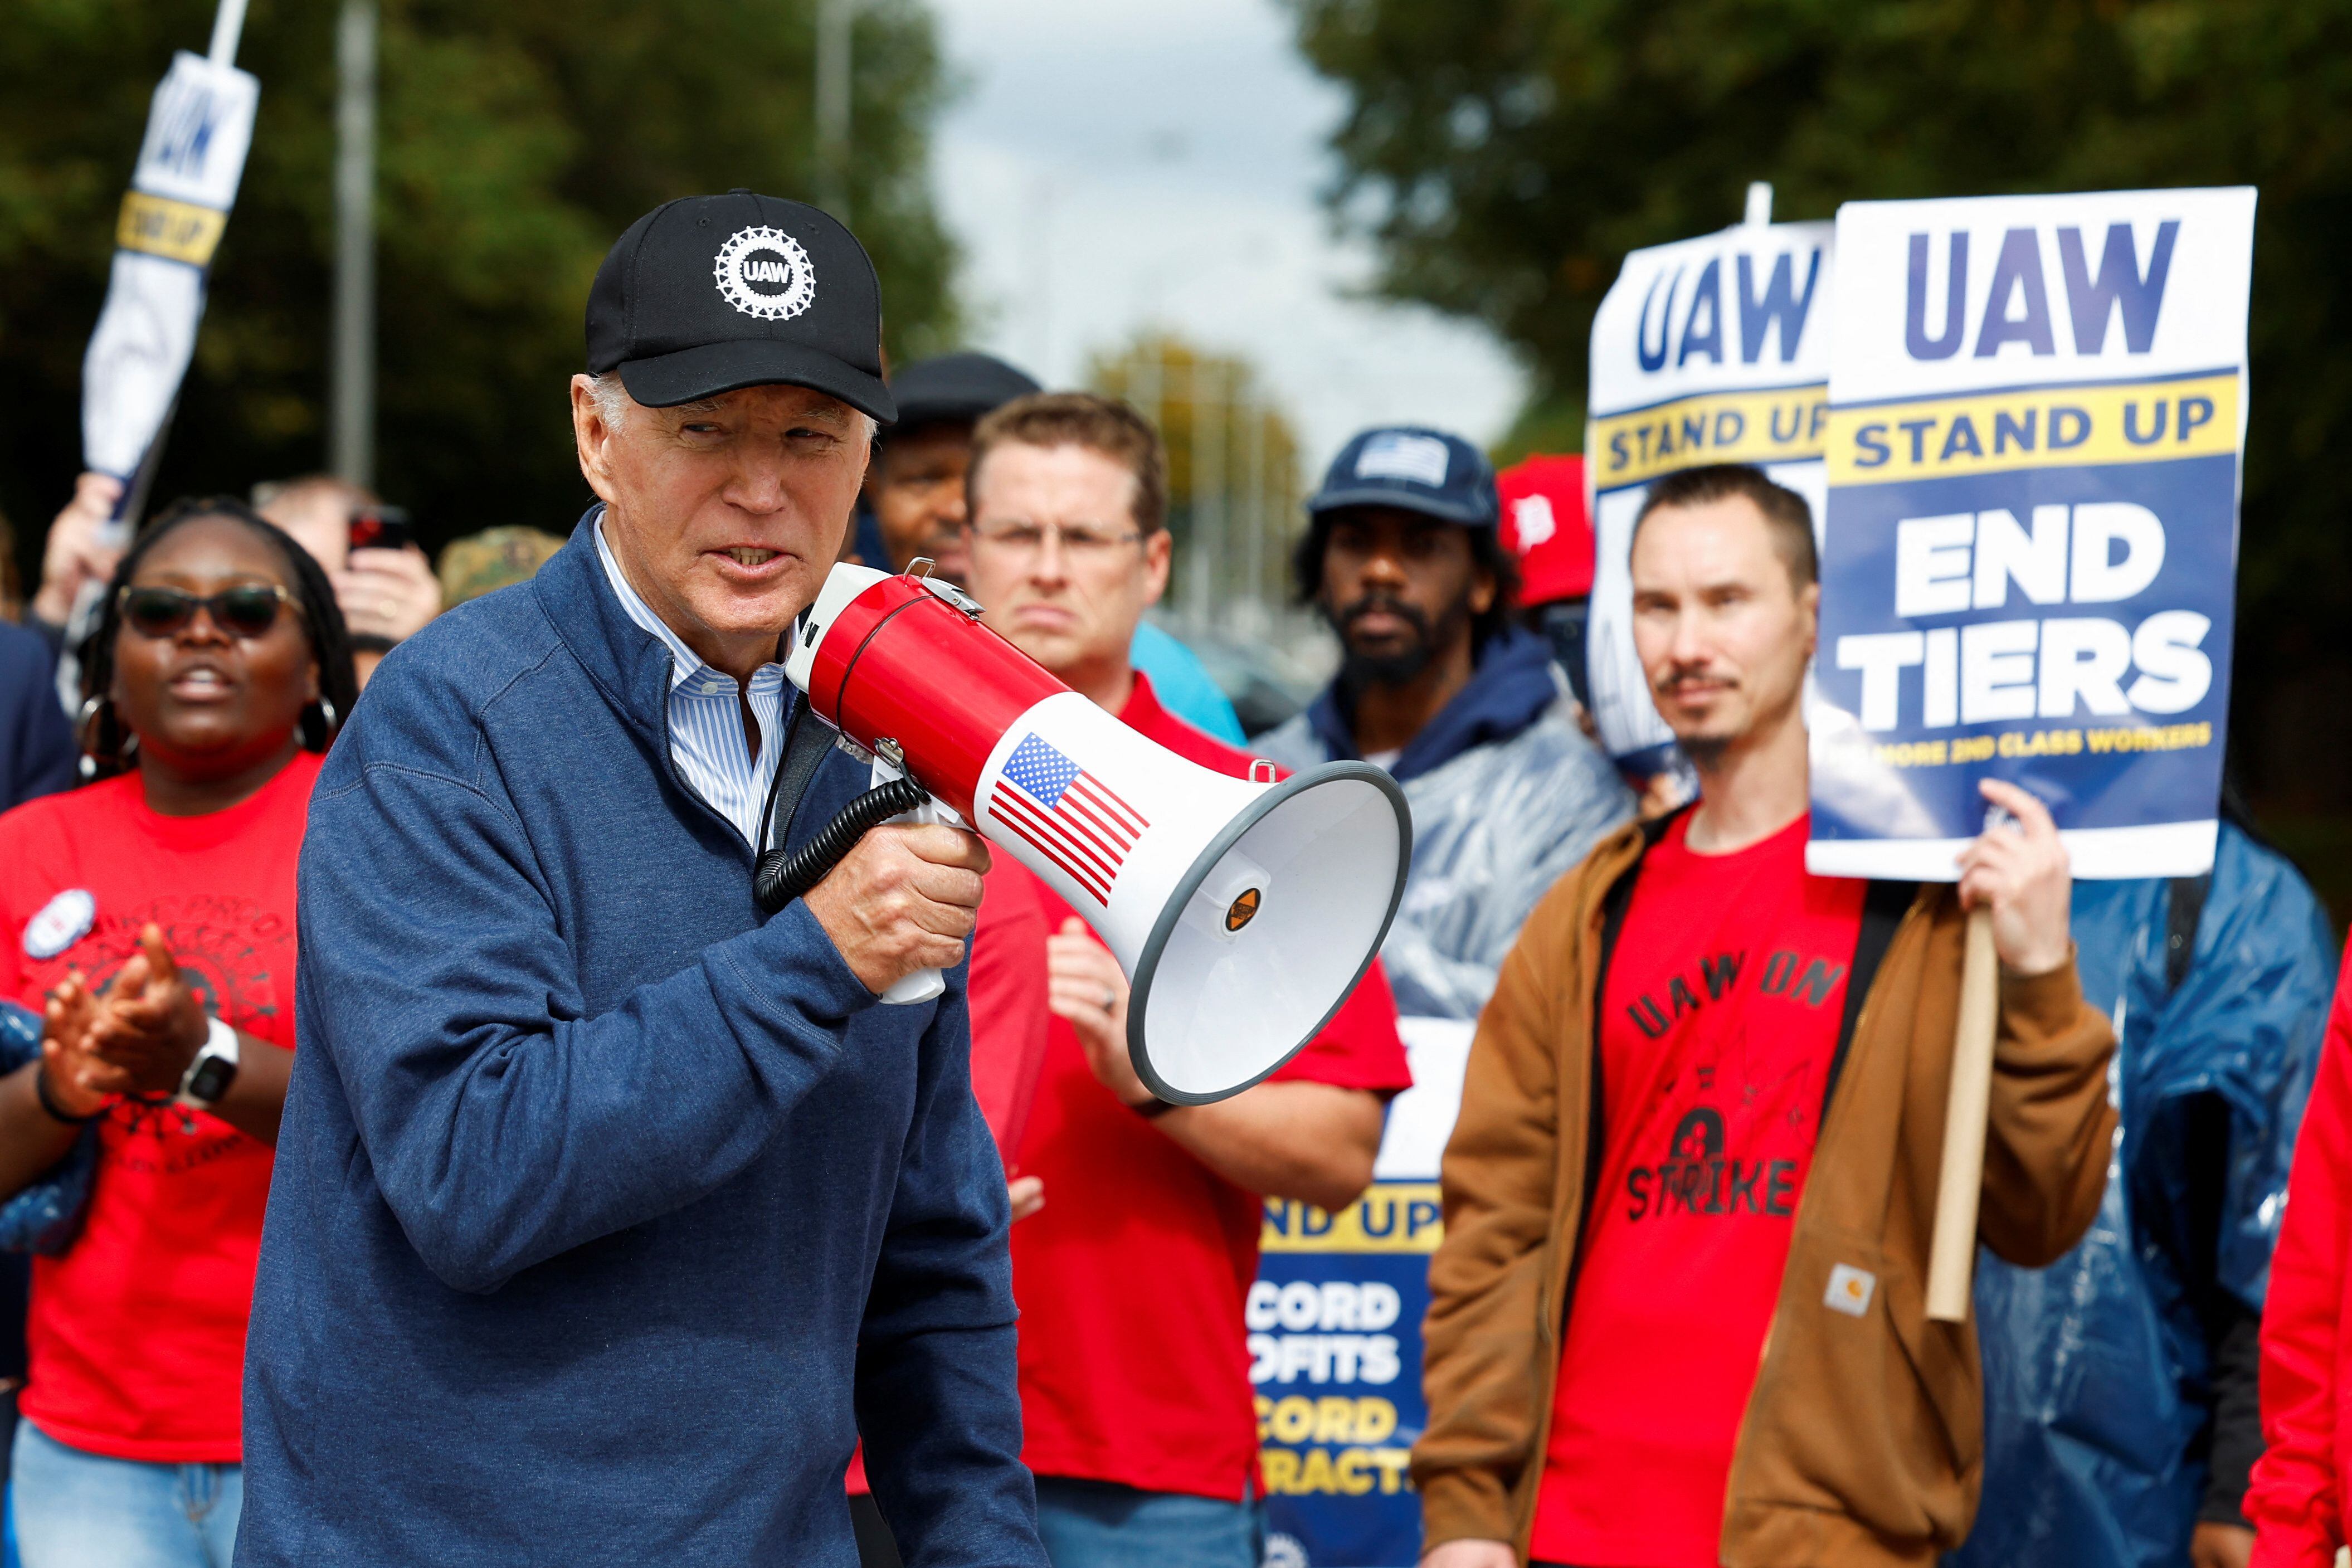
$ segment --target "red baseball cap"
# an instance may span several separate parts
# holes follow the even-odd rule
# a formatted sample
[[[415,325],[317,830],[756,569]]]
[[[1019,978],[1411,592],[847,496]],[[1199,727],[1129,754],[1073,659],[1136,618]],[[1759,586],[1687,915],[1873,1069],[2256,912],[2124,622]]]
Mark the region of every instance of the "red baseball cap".
[[[1594,574],[1595,542],[1586,494],[1585,458],[1580,455],[1531,457],[1498,474],[1502,542],[1517,559],[1523,580],[1520,604],[1531,607],[1564,599],[1590,597]]]

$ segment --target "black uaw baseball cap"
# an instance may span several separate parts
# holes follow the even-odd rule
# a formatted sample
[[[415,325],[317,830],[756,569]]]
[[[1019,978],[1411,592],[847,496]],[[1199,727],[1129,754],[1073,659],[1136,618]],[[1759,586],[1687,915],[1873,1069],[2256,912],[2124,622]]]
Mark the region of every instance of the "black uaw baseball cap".
[[[814,206],[739,189],[724,195],[675,199],[640,218],[614,244],[595,276],[586,311],[587,369],[597,375],[617,369],[631,398],[646,406],[670,406],[757,384],[791,384],[830,394],[886,425],[896,420],[896,405],[882,377],[880,292],[871,260],[849,229]]]

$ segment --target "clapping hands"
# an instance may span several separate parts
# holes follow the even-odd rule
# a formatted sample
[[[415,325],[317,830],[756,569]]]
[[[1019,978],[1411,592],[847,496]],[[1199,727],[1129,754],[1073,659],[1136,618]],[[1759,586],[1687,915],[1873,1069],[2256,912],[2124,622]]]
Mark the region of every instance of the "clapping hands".
[[[100,994],[76,970],[50,994],[44,1017],[43,1071],[58,1108],[76,1116],[92,1114],[117,1094],[152,1099],[173,1095],[206,1039],[208,1025],[202,1005],[182,973],[158,927],[149,924],[141,933],[139,949]]]

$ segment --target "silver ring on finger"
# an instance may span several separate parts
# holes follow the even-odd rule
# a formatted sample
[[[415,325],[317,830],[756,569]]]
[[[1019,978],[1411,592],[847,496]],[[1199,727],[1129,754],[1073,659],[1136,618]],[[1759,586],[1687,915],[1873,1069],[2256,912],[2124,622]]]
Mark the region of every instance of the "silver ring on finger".
[[[1105,987],[1101,994],[1098,1005],[1108,1014],[1115,1012],[1117,1001],[1117,994],[1114,989]]]

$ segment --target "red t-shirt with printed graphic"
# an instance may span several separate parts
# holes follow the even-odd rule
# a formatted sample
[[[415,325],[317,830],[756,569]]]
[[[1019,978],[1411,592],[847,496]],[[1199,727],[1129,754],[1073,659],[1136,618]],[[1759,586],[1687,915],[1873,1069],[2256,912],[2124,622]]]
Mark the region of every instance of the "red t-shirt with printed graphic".
[[[1236,1500],[1256,1485],[1258,1444],[1244,1306],[1257,1270],[1263,1201],[1218,1175],[1143,1117],[1123,1106],[1095,1078],[1071,1024],[1055,1016],[1034,1110],[1019,1150],[1019,1169],[1043,1178],[1045,1208],[1012,1228],[1025,1462],[1036,1474]],[[1390,1096],[1412,1083],[1384,974],[1376,963],[1328,1024],[1274,1080],[1318,1082]],[[1139,672],[1120,720],[1180,756],[1233,777],[1247,777],[1251,759],[1167,713]],[[1047,889],[1048,931],[1074,912]]]
[[[62,1258],[36,1258],[27,1324],[30,1372],[19,1408],[45,1435],[76,1448],[114,1458],[160,1463],[239,1463],[241,1455],[241,1376],[248,1313],[273,1152],[209,1113],[175,1105],[156,1109],[119,1101],[100,1122],[100,1160],[82,1233]],[[142,926],[154,922],[209,1009],[242,1032],[290,1049],[295,1043],[296,870],[310,797],[322,758],[302,752],[256,795],[228,810],[186,818],[150,811],[135,773],[27,803],[0,819],[0,994],[34,1008],[72,966],[104,985],[133,952]]]
[[[1806,874],[1807,818],[1734,854],[1699,855],[1687,847],[1688,813],[1672,823],[1642,864],[1606,976],[1598,1037],[1604,1150],[1566,1331],[1531,1555],[1597,1568],[1716,1568],[1732,1453],[1780,1287],[1796,1210],[1814,1149],[1859,931],[1866,883]]]

